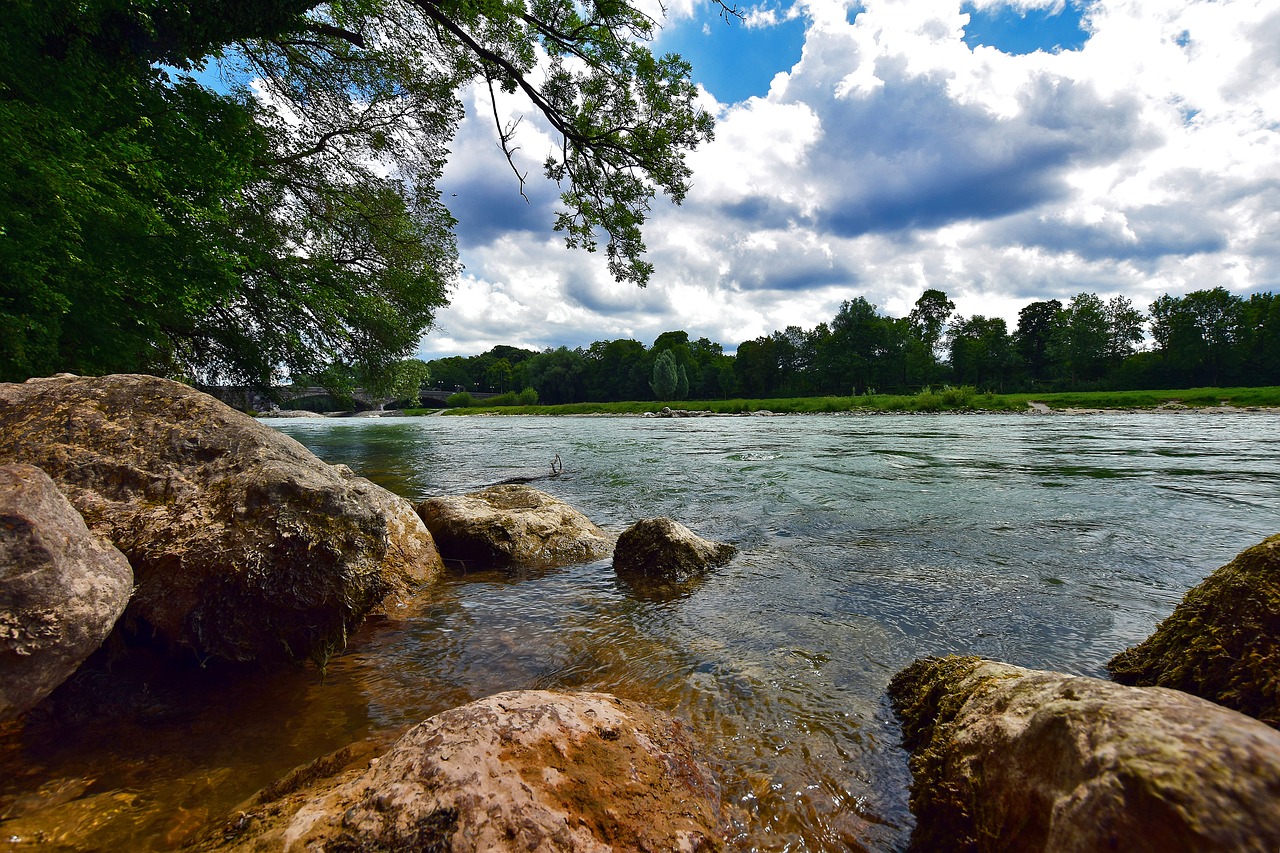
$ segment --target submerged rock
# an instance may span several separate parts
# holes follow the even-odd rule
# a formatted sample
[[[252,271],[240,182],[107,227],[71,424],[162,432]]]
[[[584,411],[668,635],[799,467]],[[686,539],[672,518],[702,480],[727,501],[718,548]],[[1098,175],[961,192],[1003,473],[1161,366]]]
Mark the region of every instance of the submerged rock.
[[[544,568],[598,559],[609,553],[609,537],[585,516],[567,504],[543,492],[523,484],[503,484],[460,496],[447,496],[428,499],[417,506],[417,510],[446,559],[462,561],[479,568],[526,567]]]
[[[695,578],[710,568],[721,565],[730,559],[736,550],[732,545],[713,542],[693,534],[687,527],[669,518],[659,517],[638,521],[619,536],[614,553],[614,568],[619,575],[632,580],[640,579],[676,583]]]
[[[123,619],[199,656],[241,661],[282,657],[323,657],[344,645],[348,632],[390,595],[406,593],[431,579],[443,567],[430,536],[408,502],[361,478],[323,463],[294,440],[185,385],[155,377],[130,375],[87,378],[63,376],[0,386],[0,462],[27,461],[47,471],[90,526],[128,556],[138,586]]]
[[[44,472],[30,465],[0,465],[0,721],[26,712],[66,679],[102,643],[126,607],[134,577],[127,560],[115,547],[92,534],[76,511]]]
[[[1158,851],[1275,850],[1280,843],[1280,733],[1244,715],[1176,690],[1124,687],[1103,680],[1036,671],[972,657],[918,660],[893,678],[888,693],[902,721],[912,771],[911,806],[918,820],[911,844],[915,850],[1022,851],[1086,851],[1110,849]]]
[[[1113,658],[1106,666],[1116,682],[1133,685],[1154,685],[1182,690],[1229,707],[1280,729],[1280,534],[1240,553],[1231,563],[1219,569],[1192,590],[1147,640]]]
[[[298,771],[241,807],[225,832],[205,849],[245,851],[267,850],[474,851],[690,851],[720,848],[725,830],[716,783],[678,721],[644,706],[603,694],[518,691],[498,694],[440,714],[415,727],[366,770],[342,771],[350,761],[340,753]]]

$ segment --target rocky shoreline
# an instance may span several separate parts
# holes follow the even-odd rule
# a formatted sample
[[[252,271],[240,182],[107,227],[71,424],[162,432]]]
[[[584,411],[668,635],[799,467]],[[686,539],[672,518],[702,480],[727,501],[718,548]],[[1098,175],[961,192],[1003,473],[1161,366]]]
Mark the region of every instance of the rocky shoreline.
[[[705,541],[672,519],[642,519],[615,540],[575,509],[524,484],[507,484],[412,505],[340,466],[326,465],[292,440],[184,385],[141,375],[84,379],[66,375],[0,387],[0,716],[20,723],[103,642],[204,661],[250,662],[266,669],[309,658],[322,666],[366,617],[430,597],[446,565],[514,573],[611,557],[620,583],[642,600],[674,598],[734,556],[732,545]],[[887,694],[901,722],[913,773],[914,850],[1273,849],[1280,843],[1280,709],[1280,535],[1249,549],[1194,590],[1147,642],[1117,655],[1109,667],[1120,684],[965,657],[919,660],[895,676]],[[179,841],[206,850],[714,850],[731,846],[713,762],[676,716],[602,694],[523,691],[493,695],[426,719],[379,756],[357,746],[319,758],[264,789],[232,813],[189,828]],[[74,790],[0,826],[11,844],[39,846],[50,838],[62,804],[95,805]],[[90,836],[58,849],[96,849]]]

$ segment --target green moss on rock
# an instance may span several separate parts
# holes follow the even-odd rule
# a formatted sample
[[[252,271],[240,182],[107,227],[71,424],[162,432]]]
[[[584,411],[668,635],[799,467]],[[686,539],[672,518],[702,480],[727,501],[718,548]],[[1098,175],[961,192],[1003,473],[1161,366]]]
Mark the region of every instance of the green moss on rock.
[[[911,806],[917,818],[910,848],[923,851],[1033,851],[1140,850],[1144,851],[1269,850],[1280,844],[1280,732],[1239,713],[1178,690],[1126,687],[1099,679],[1032,670],[970,657],[918,660],[890,682],[890,698],[902,721],[912,769]]]
[[[1115,656],[1106,666],[1114,679],[1122,684],[1170,687],[1191,693],[1256,718],[1280,729],[1280,534],[1246,550],[1195,587],[1146,641]]]
[[[913,849],[925,849],[937,838],[947,838],[953,850],[975,850],[984,847],[979,842],[980,824],[976,817],[980,809],[979,792],[974,786],[957,781],[963,777],[955,763],[960,757],[954,750],[955,732],[962,709],[975,694],[999,680],[997,675],[988,675],[970,683],[979,668],[995,664],[977,656],[919,659],[895,675],[889,684],[888,693],[892,706],[902,722],[904,747],[910,752],[909,764],[912,774],[911,809],[926,832],[913,835]]]

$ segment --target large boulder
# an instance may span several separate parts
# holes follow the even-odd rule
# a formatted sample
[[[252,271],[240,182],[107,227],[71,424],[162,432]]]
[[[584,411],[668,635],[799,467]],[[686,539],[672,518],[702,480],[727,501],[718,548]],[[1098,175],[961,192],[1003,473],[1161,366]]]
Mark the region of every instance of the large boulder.
[[[104,640],[126,607],[134,579],[128,562],[121,552],[89,531],[81,517],[43,471],[30,465],[0,465],[0,720],[23,714],[64,681]]]
[[[523,484],[504,484],[463,495],[430,498],[417,506],[418,512],[437,543],[444,557],[478,568],[545,568],[593,560],[607,555],[610,545],[609,537],[585,516],[567,504],[543,492]]]
[[[433,578],[443,566],[430,536],[408,502],[346,470],[323,463],[294,440],[185,385],[155,377],[129,375],[86,378],[65,375],[0,386],[0,462],[31,462],[48,472],[95,532],[109,540],[128,557],[138,584],[124,621],[204,657],[251,661],[285,656],[322,658],[344,645],[348,632],[391,594],[405,594]]]
[[[1241,714],[1179,691],[1128,687],[1098,679],[1030,670],[973,657],[919,660],[895,676],[888,691],[902,722],[912,772],[911,805],[918,821],[911,848],[932,851],[1187,851],[1274,850],[1280,848],[1280,733]]]
[[[634,524],[620,535],[614,551],[614,568],[619,575],[634,579],[640,578],[665,582],[679,582],[698,577],[709,569],[727,562],[737,550],[731,545],[713,542],[699,537],[682,524],[666,517],[643,519]]]
[[[1115,657],[1106,665],[1114,680],[1129,685],[1155,685],[1182,690],[1245,713],[1275,727],[1280,727],[1280,534],[1242,552],[1229,564],[1220,568],[1192,590],[1147,640]]]
[[[411,729],[391,750],[362,769],[343,771],[351,759],[342,752],[295,772],[237,809],[231,824],[208,845],[211,849],[245,851],[362,850],[413,853],[420,851],[689,851],[721,848],[725,827],[716,783],[678,721],[644,706],[603,694],[518,691],[498,694],[437,715]]]

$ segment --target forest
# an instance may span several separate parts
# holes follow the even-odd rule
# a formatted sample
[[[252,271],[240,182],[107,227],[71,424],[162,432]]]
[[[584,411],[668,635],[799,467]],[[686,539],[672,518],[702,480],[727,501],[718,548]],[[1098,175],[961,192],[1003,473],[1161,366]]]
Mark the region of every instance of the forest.
[[[665,331],[648,347],[631,338],[596,342],[585,347],[532,350],[503,345],[470,357],[457,356],[428,361],[431,386],[457,392],[485,391],[505,393],[546,404],[640,400],[701,400],[815,395],[908,394],[933,385],[958,384],[996,393],[1181,388],[1211,385],[1280,385],[1280,296],[1267,292],[1242,297],[1219,287],[1157,298],[1144,313],[1123,295],[1106,300],[1086,292],[1067,300],[1034,301],[1023,307],[1012,331],[1002,317],[960,316],[943,290],[926,289],[906,318],[887,317],[862,296],[843,302],[834,317],[809,329],[793,326],[739,344],[733,352],[703,336],[692,341],[686,331]]]

